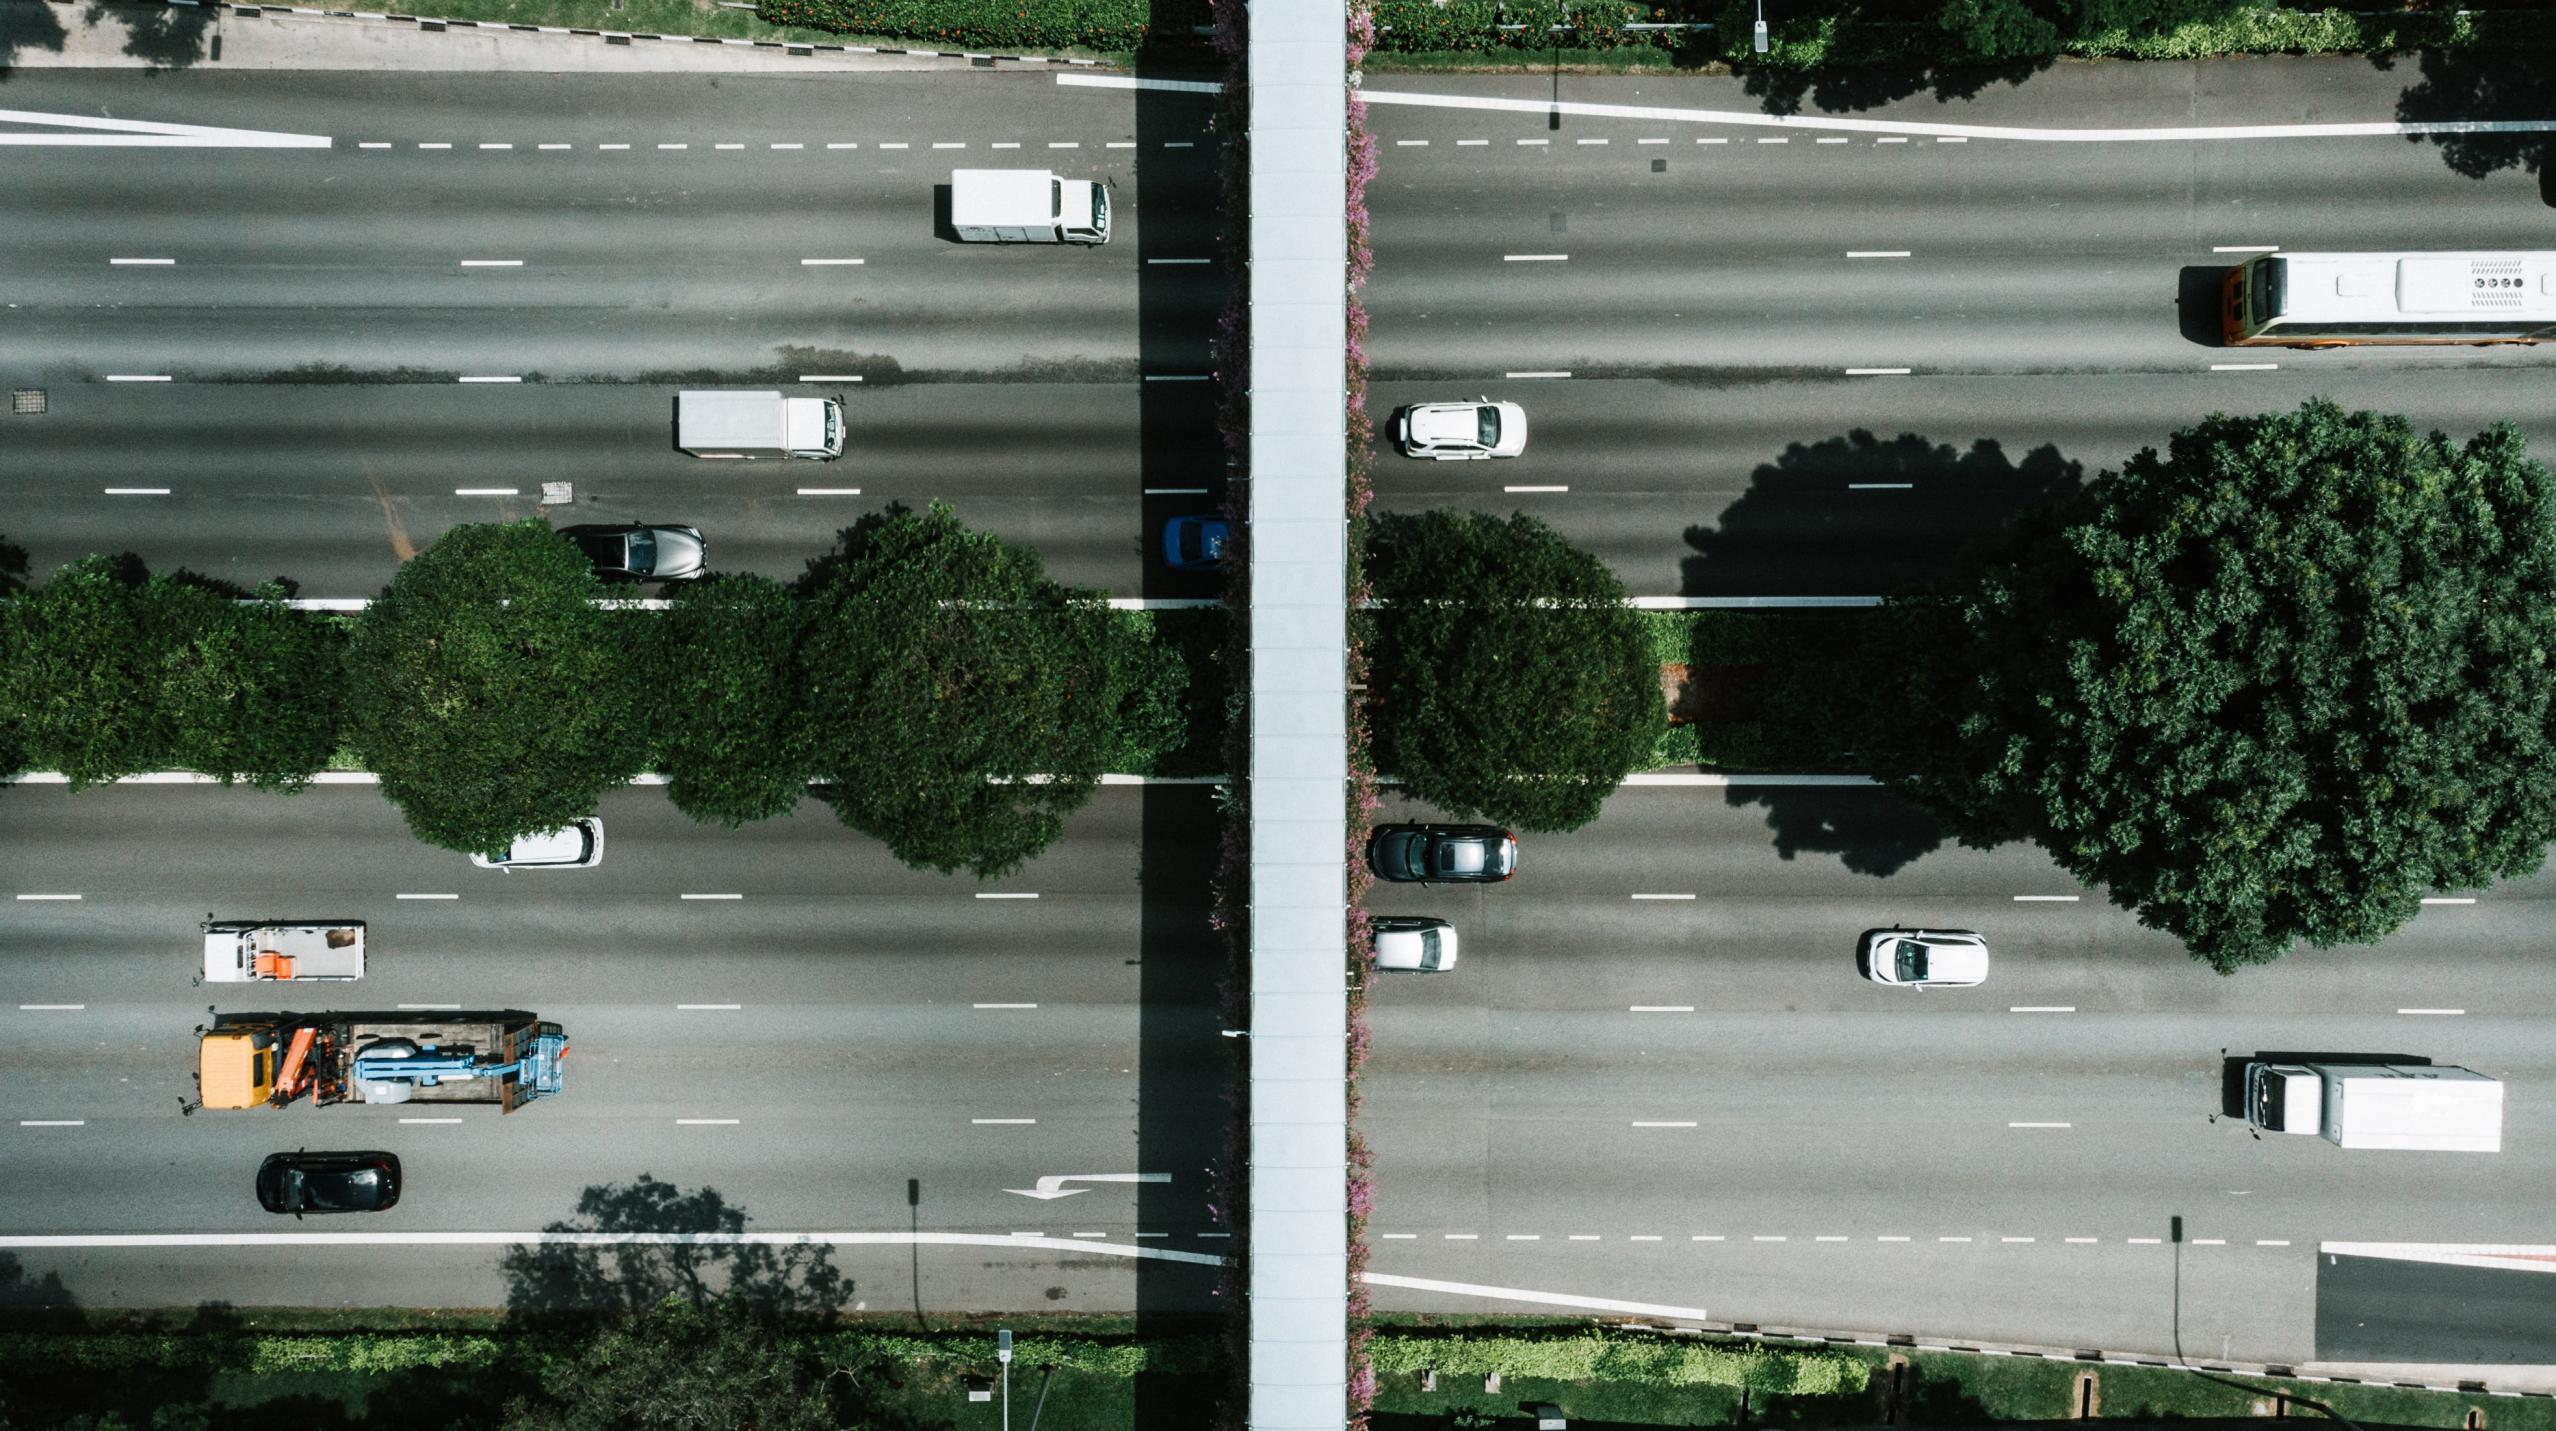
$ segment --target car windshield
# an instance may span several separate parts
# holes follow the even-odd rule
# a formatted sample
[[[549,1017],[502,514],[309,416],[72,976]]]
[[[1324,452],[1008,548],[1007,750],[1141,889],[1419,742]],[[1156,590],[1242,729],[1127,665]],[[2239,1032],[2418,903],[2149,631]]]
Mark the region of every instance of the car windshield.
[[[632,533],[628,538],[628,564],[632,569],[645,571],[654,566],[656,546],[653,534],[644,530]]]
[[[1926,947],[1918,942],[1904,939],[1896,941],[1894,951],[1896,977],[1903,981],[1922,981],[1926,976]]]
[[[1501,436],[1500,410],[1494,405],[1482,405],[1477,409],[1479,426],[1478,437],[1482,446],[1488,448],[1497,446]]]
[[[2257,263],[2250,274],[2249,292],[2253,321],[2258,324],[2267,322],[2281,310],[2287,263],[2282,261],[2265,260]]]
[[[1420,932],[1421,954],[1418,966],[1425,970],[1436,970],[1442,967],[1441,941],[1439,929],[1431,928]]]
[[[1108,228],[1108,195],[1106,185],[1095,183],[1091,186],[1092,200],[1092,226],[1096,232]]]

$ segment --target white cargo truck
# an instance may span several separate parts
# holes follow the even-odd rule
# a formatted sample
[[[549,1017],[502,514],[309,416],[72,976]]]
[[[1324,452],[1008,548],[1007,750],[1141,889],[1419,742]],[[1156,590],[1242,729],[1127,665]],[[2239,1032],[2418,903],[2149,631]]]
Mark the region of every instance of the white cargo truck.
[[[1066,179],[1046,170],[961,169],[951,174],[951,223],[961,241],[999,242],[1107,244],[1111,227],[1110,195],[1105,182]]]
[[[207,921],[204,925],[203,981],[217,983],[338,981],[359,979],[365,971],[365,922],[356,919],[301,922]]]
[[[2501,1144],[2503,1089],[2498,1080],[2461,1067],[2410,1064],[2253,1063],[2246,1064],[2244,1081],[2248,1122],[2263,1131],[2322,1136],[2345,1149],[2499,1152]]]
[[[795,458],[830,461],[843,455],[845,435],[841,402],[831,398],[787,397],[777,391],[683,391],[677,396],[677,447],[693,457],[723,459]]]

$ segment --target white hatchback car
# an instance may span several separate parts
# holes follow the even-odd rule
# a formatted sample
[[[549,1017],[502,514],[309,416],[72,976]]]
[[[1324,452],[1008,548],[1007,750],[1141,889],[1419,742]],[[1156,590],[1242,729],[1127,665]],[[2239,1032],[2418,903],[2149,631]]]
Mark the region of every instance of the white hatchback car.
[[[569,869],[594,867],[600,863],[604,845],[604,833],[599,819],[587,818],[558,829],[522,836],[501,853],[470,855],[471,862],[478,867],[512,871],[518,869]]]
[[[1974,932],[1900,929],[1884,929],[1867,933],[1859,950],[1858,965],[1865,977],[1878,984],[1919,988],[1976,986],[1984,982],[1989,968],[1989,952],[1982,936]]]
[[[1457,962],[1458,941],[1456,932],[1445,919],[1411,916],[1380,916],[1372,919],[1376,964],[1379,969],[1418,972],[1437,972],[1452,969]]]
[[[1525,449],[1528,431],[1523,409],[1518,404],[1484,398],[1471,402],[1417,404],[1403,409],[1395,419],[1395,436],[1405,456],[1438,460],[1474,460],[1519,456]]]

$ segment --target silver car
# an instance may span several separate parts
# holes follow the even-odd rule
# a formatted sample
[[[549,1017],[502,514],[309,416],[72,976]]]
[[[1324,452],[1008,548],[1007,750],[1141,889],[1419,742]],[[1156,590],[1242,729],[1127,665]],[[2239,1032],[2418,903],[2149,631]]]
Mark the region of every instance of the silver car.
[[[604,834],[599,819],[587,818],[557,829],[518,837],[505,851],[469,856],[473,865],[511,872],[518,869],[564,869],[589,868],[599,865],[604,846]]]
[[[1866,933],[1858,950],[1858,967],[1867,979],[1879,984],[1922,989],[1932,987],[1970,987],[1983,983],[1989,970],[1989,952],[1982,936],[1974,932],[1912,929],[1883,929]]]
[[[1519,404],[1485,398],[1472,402],[1418,404],[1402,409],[1395,419],[1395,436],[1402,452],[1409,457],[1443,460],[1477,460],[1520,456],[1527,445],[1527,421]]]
[[[681,526],[630,523],[569,526],[558,532],[587,556],[599,576],[609,579],[661,581],[690,580],[706,574],[706,541],[697,529]]]

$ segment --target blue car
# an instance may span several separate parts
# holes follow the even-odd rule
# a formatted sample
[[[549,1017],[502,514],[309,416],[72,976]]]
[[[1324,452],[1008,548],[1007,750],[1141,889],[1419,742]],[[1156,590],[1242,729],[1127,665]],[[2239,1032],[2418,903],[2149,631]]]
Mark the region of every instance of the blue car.
[[[1222,565],[1231,533],[1231,524],[1222,518],[1208,515],[1189,515],[1171,518],[1163,528],[1163,556],[1168,565],[1175,570],[1212,570]]]

